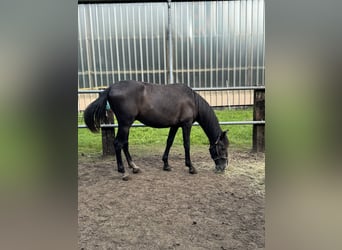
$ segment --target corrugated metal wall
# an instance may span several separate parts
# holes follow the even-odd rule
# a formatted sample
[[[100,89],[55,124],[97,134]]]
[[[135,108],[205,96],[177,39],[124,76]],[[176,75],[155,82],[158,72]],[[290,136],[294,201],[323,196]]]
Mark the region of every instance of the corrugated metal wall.
[[[174,70],[176,82],[181,82],[188,83],[193,87],[203,87],[246,86],[263,85],[264,81],[264,1],[218,1],[216,2],[182,2],[174,4],[172,22],[174,43]]]
[[[264,33],[265,20],[264,15],[264,0],[248,0],[242,1],[175,2],[171,4],[172,64],[170,68],[168,33],[168,2],[116,4],[78,4],[78,30],[79,34],[78,81],[79,89],[98,89],[116,81],[131,79],[163,84],[169,83],[169,73],[172,68],[173,82],[184,83],[191,87],[204,88],[250,86],[257,86],[264,85],[265,38]],[[225,92],[216,93],[213,98],[210,92],[210,99],[220,99],[218,105],[247,105],[253,102],[251,93],[247,91]]]
[[[121,80],[133,79],[157,83],[167,83],[166,75],[168,71],[166,58],[167,30],[167,3],[145,3],[139,4],[135,3],[133,4],[108,4],[78,5],[79,31],[79,88],[97,88]]]

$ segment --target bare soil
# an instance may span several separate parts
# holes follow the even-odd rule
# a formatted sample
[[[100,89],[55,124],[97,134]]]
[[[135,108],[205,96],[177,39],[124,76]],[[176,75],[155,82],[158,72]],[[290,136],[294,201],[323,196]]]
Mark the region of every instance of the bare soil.
[[[79,155],[79,195],[78,199],[79,219],[79,249],[194,249],[264,249],[265,233],[265,220],[264,216],[265,196],[265,155],[252,153],[240,150],[229,150],[229,166],[225,173],[215,173],[214,164],[209,155],[208,149],[203,147],[192,147],[192,161],[199,173],[195,175],[188,174],[188,169],[184,164],[184,154],[180,147],[171,150],[169,161],[173,168],[171,172],[162,171],[162,149],[146,151],[135,148],[130,150],[134,161],[142,170],[139,174],[132,174],[131,170],[126,168],[130,173],[130,181],[123,181],[120,174],[116,171],[116,163],[114,157],[106,157]]]

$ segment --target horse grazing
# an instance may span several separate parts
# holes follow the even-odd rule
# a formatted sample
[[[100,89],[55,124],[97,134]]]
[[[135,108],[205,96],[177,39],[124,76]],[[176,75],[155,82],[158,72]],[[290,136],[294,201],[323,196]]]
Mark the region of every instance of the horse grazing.
[[[148,126],[156,128],[163,128],[170,127],[166,147],[162,159],[164,163],[163,169],[166,171],[171,171],[168,161],[169,152],[174,140],[178,128],[182,128],[185,153],[185,164],[189,169],[189,173],[196,175],[197,171],[190,161],[190,134],[192,125],[196,120],[204,131],[209,139],[210,145],[209,149],[211,156],[215,163],[216,170],[223,171],[228,164],[228,152],[227,150],[229,143],[226,133],[228,131],[222,131],[219,125],[217,117],[210,106],[203,98],[190,88],[182,84],[159,85],[155,84],[135,81],[121,81],[111,85],[100,94],[99,98],[92,102],[86,109],[84,113],[84,119],[87,126],[92,132],[98,132],[101,124],[106,116],[106,106],[108,102],[118,121],[118,132],[114,142],[118,171],[123,174],[123,180],[128,180],[128,175],[125,171],[121,155],[122,148],[130,168],[133,168],[133,173],[137,173],[141,170],[135,165],[129,152],[128,138],[130,128],[134,121],[137,120]]]

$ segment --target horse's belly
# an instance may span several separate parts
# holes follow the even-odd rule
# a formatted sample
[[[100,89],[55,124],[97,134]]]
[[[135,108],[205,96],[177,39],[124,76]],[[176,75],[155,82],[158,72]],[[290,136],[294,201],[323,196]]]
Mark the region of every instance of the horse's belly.
[[[171,119],[170,117],[160,116],[146,115],[144,116],[138,116],[137,119],[139,121],[147,126],[151,127],[160,128],[164,128],[168,127],[175,126],[179,123],[177,119]]]
[[[180,99],[170,94],[168,95],[165,94],[157,96],[146,96],[142,100],[139,106],[139,113],[136,119],[140,121],[146,125],[151,127],[162,128],[176,126],[181,126],[182,124],[192,122],[194,118],[194,109],[193,105],[191,101],[185,98]]]

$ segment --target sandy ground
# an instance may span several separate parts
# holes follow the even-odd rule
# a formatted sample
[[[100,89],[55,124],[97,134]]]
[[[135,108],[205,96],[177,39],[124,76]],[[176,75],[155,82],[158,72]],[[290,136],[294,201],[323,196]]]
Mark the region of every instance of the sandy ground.
[[[214,164],[209,155],[208,149],[203,147],[192,148],[192,162],[198,171],[198,175],[190,175],[184,164],[184,154],[181,148],[171,150],[169,161],[173,168],[171,172],[162,171],[162,149],[145,151],[132,147],[131,153],[136,164],[142,169],[141,173],[130,175],[130,181],[122,181],[121,176],[116,170],[115,157],[88,156],[83,154],[79,155],[79,195],[78,199],[79,219],[79,249],[99,249],[244,249],[264,249],[265,233],[265,220],[264,216],[265,204],[265,155],[261,153],[257,154],[251,153],[247,150],[229,150],[229,166],[227,172],[219,174],[214,172]]]

